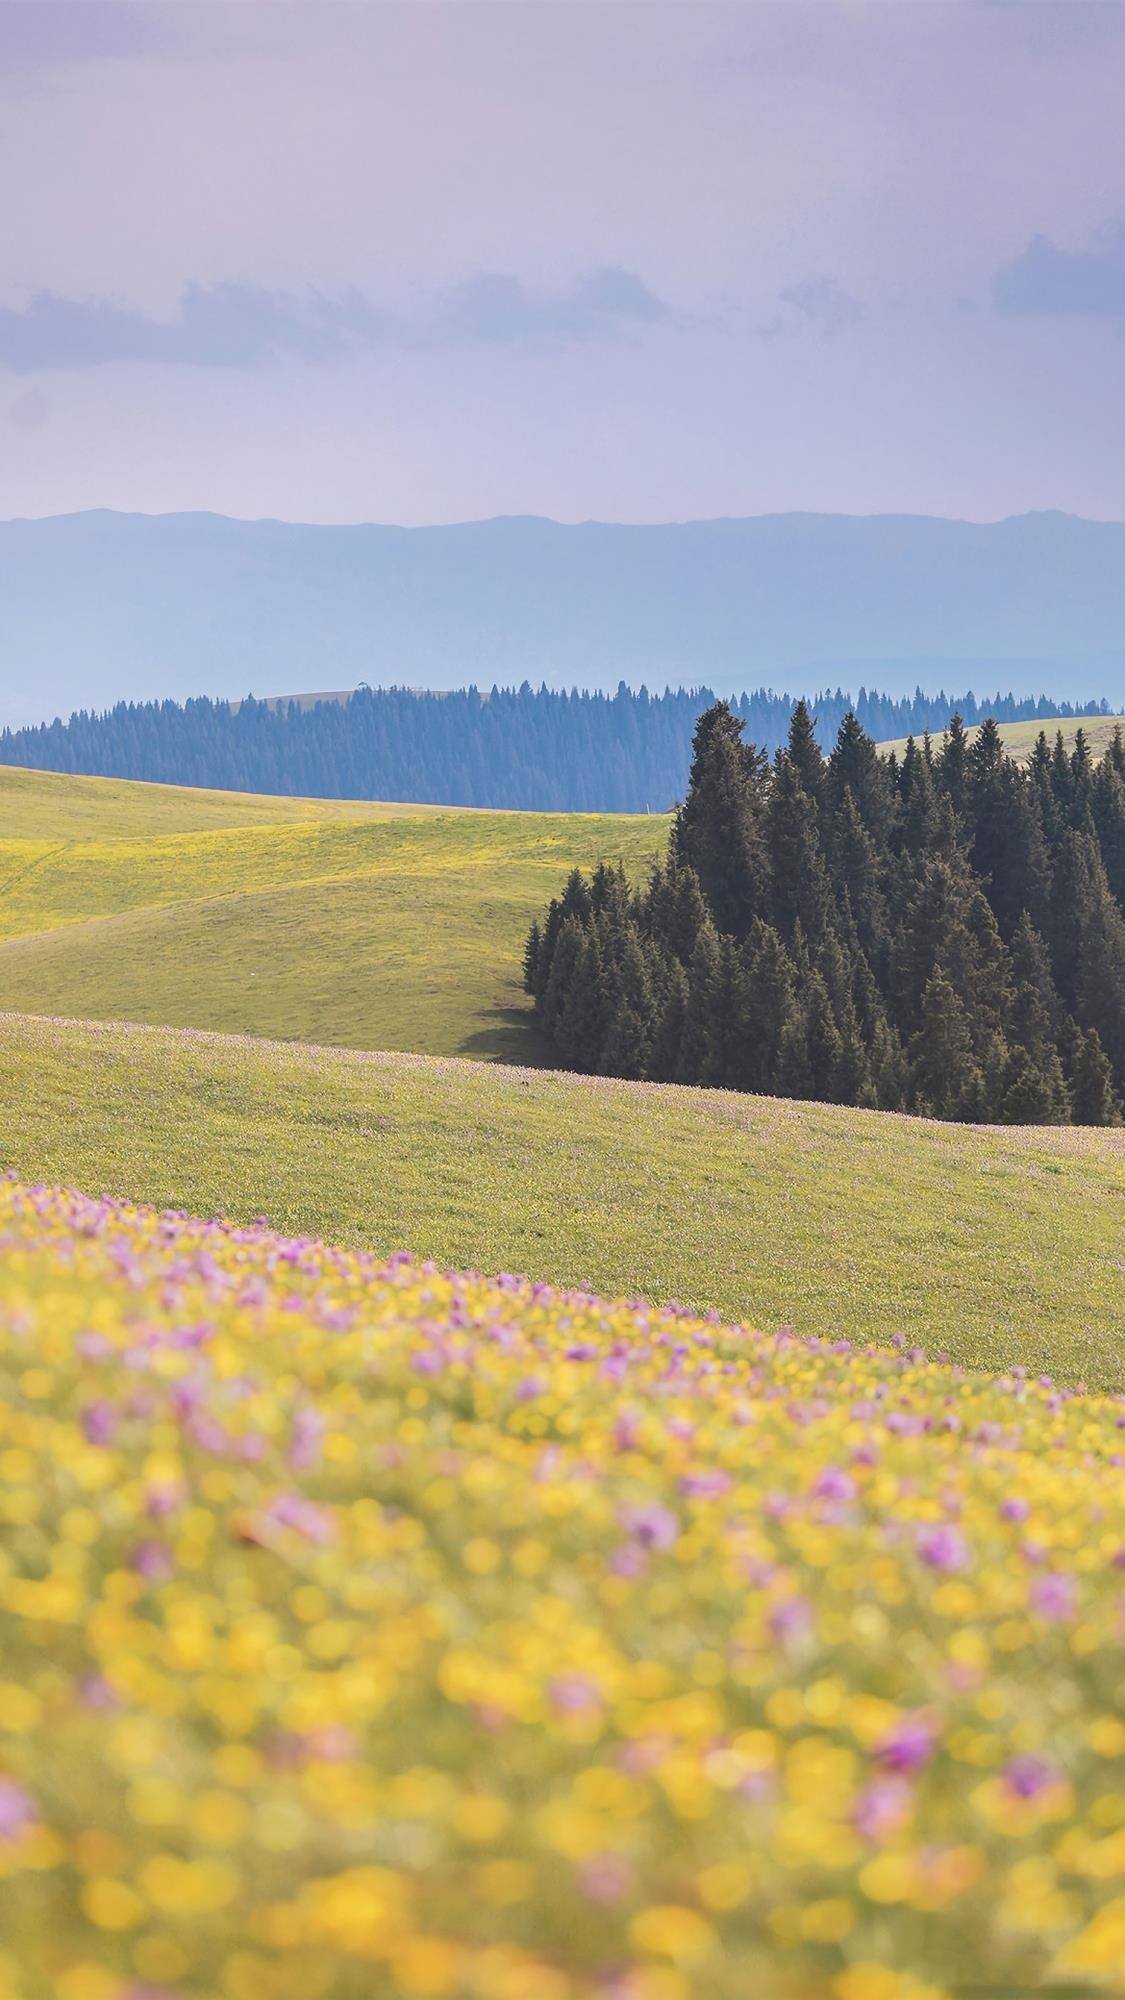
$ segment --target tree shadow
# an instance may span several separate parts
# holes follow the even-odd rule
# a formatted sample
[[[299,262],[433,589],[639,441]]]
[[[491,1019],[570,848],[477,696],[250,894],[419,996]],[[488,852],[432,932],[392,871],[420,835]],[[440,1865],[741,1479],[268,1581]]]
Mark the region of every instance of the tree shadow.
[[[497,1007],[481,1010],[477,1018],[483,1025],[462,1039],[458,1047],[458,1054],[478,1060],[497,1061],[532,1067],[551,1067],[553,1052],[536,1026],[530,1007]]]

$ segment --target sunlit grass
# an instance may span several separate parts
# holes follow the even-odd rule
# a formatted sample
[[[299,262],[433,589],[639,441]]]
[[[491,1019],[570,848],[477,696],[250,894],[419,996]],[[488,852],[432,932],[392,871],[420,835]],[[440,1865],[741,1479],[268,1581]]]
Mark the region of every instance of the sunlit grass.
[[[0,1017],[4,1163],[25,1173],[209,1214],[266,1215],[281,1228],[387,1251],[401,1246],[448,1263],[720,1309],[725,1315],[829,1338],[887,1339],[896,1334],[978,1366],[1023,1365],[1104,1386],[1121,1387],[1125,1291],[1125,1134],[1069,1128],[978,1129],[864,1111],[668,1086],[636,1085],[491,1064],[288,1046],[185,1032],[45,1021]]]
[[[521,986],[521,955],[528,926],[573,866],[620,859],[638,876],[666,844],[666,821],[644,816],[495,813],[245,797],[8,771],[0,771],[0,1007],[246,1032],[351,1046],[536,1059],[540,1053]]]

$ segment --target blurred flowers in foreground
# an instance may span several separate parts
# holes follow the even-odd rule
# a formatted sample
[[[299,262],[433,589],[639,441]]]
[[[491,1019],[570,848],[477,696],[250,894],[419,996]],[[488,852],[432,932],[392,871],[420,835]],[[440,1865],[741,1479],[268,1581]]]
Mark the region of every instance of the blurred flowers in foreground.
[[[1125,1406],[1013,1374],[993,1381],[892,1348],[875,1352],[722,1326],[711,1319],[360,1254],[8,1181],[0,1184],[0,1993],[4,2000],[361,2000],[380,1994],[495,2000],[816,2000],[927,2000],[969,1989],[1125,1991],[1125,1726],[1119,1714],[1125,1627]]]

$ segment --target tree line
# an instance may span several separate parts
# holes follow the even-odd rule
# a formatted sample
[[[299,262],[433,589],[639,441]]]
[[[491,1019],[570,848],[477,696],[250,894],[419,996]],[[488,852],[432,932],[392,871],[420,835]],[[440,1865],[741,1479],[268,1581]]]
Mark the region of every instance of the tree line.
[[[846,713],[826,759],[808,703],[793,707],[785,745],[772,758],[744,736],[741,715],[718,701],[697,722],[687,796],[675,815],[667,857],[644,887],[632,888],[619,868],[600,865],[589,880],[577,870],[528,935],[524,974],[540,1026],[561,1066],[591,1073],[708,1085],[971,1121],[1117,1123],[1125,1086],[1125,746],[1120,729],[1098,765],[1080,728],[1071,752],[1042,733],[1026,769],[1006,755],[995,719],[986,719],[974,741],[956,714],[939,747],[911,738],[902,757],[881,757],[855,712]]]
[[[664,811],[681,796],[695,722],[716,697],[708,688],[670,690],[659,695],[620,686],[615,694],[533,688],[526,682],[517,689],[464,689],[444,695],[402,688],[360,689],[346,702],[322,701],[310,707],[248,699],[239,705],[208,699],[120,704],[103,714],[81,711],[54,723],[0,734],[0,762],[64,772],[259,792],[539,810]],[[970,725],[990,712],[1002,722],[1110,710],[1103,700],[1079,712],[1044,697],[1017,700],[1010,695],[980,704],[971,693],[955,702],[943,695],[891,698],[863,688],[853,708],[859,723],[880,741],[944,729],[956,709]],[[785,741],[792,699],[761,687],[730,704],[754,740],[771,753]],[[819,695],[813,704],[821,742],[826,749],[852,703],[839,689]]]

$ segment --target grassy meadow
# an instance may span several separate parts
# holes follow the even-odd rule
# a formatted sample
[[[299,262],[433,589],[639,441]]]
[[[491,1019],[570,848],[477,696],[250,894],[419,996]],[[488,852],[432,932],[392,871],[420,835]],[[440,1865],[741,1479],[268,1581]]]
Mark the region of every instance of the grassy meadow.
[[[1057,730],[1061,728],[1065,745],[1068,751],[1073,748],[1076,732],[1079,726],[1085,731],[1091,753],[1096,762],[1102,757],[1112,741],[1115,729],[1120,726],[1125,730],[1125,716],[1108,717],[1098,714],[1084,717],[1024,721],[1000,724],[1000,734],[1008,754],[1017,762],[1024,763],[1030,758],[1041,730],[1053,746]],[[878,747],[883,754],[893,751],[902,757],[908,738],[880,743]],[[970,740],[974,740],[979,728],[974,726],[967,733]]]
[[[1108,1388],[1125,1386],[1125,1133],[1068,1128],[967,1128],[886,1114],[672,1086],[638,1085],[493,1064],[288,1046],[188,1032],[7,1017],[0,1019],[4,1164],[29,1177],[240,1220],[266,1215],[277,1228],[386,1253],[400,1248],[452,1265],[592,1286],[605,1295],[675,1299],[765,1327],[790,1324],[802,1335],[888,1342],[895,1334],[978,1367],[1025,1366]]]
[[[504,1277],[492,1279],[0,1180],[0,1612],[5,1674],[0,1711],[0,1979],[6,2000],[616,2000],[996,2000],[1122,1992],[1120,1574],[1125,1542],[1118,1403],[842,1342],[811,1343]]]
[[[657,816],[542,815],[269,798],[0,770],[0,1008],[203,1028],[348,1046],[535,1060],[540,1054],[522,991],[520,961],[528,925],[572,866],[620,859],[636,875],[664,848],[668,823]]]

